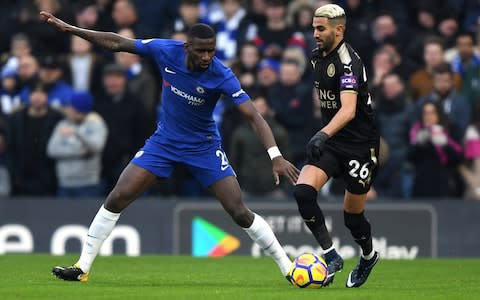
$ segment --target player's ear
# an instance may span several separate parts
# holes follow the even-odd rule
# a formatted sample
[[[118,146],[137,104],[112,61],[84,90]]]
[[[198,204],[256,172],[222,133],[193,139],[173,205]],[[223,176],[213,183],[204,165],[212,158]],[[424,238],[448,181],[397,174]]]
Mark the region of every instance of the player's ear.
[[[344,34],[345,29],[345,25],[340,23],[338,24],[336,24],[335,28],[336,36],[343,36]]]
[[[338,24],[336,24],[335,27],[335,36],[340,36],[343,32],[341,28],[342,25]]]

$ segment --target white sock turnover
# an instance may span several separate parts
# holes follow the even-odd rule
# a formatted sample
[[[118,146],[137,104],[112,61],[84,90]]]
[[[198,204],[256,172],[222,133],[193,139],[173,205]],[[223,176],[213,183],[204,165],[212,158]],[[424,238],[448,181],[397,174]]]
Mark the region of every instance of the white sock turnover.
[[[105,239],[109,236],[113,229],[116,223],[120,216],[120,213],[114,213],[109,211],[102,205],[92,222],[89,228],[87,237],[82,249],[80,257],[77,263],[84,273],[89,271]]]
[[[243,228],[254,242],[255,242],[273,258],[279,267],[283,275],[287,275],[292,263],[288,257],[286,253],[278,241],[272,230],[268,224],[260,215],[254,214],[254,219],[252,225],[248,228]]]

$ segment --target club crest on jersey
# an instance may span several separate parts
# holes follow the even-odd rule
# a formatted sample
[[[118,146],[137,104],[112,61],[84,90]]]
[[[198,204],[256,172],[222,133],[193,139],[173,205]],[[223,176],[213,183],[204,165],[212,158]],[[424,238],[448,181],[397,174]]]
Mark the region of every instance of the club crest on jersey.
[[[335,74],[335,67],[333,63],[330,63],[328,67],[327,68],[327,74],[329,77],[333,77]]]
[[[196,89],[197,92],[201,94],[204,94],[205,93],[205,89],[203,87],[199,86],[197,86]]]

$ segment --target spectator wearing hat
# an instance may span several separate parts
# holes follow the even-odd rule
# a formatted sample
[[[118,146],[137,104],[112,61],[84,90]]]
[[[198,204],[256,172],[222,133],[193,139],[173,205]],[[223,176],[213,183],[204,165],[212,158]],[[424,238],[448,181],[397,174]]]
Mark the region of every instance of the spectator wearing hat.
[[[31,90],[30,97],[27,105],[12,113],[9,119],[9,123],[7,135],[7,160],[11,177],[12,187],[12,195],[17,196],[50,196],[55,194],[57,186],[57,181],[55,171],[55,162],[47,156],[47,143],[57,123],[62,117],[61,113],[56,110],[51,108],[48,104],[48,95],[45,86],[41,83],[36,83]]]
[[[256,90],[263,94],[268,94],[270,89],[278,82],[280,70],[280,63],[275,59],[271,58],[267,58],[261,60],[258,67],[257,76],[257,81],[258,79]]]
[[[39,78],[46,89],[48,94],[48,105],[55,107],[62,107],[68,104],[70,98],[71,98],[73,91],[72,87],[63,80],[63,75],[64,75],[62,63],[58,57],[51,55],[40,58]],[[22,92],[22,101],[28,101],[28,95],[31,90],[27,87]]]
[[[13,69],[5,68],[1,71],[0,78],[1,76],[0,97],[0,106],[1,108],[0,115],[9,115],[10,113],[21,105],[21,101],[19,92],[18,88],[18,84],[16,75],[16,71]]]
[[[89,93],[85,92],[75,92],[72,96],[69,103],[65,108],[65,118],[58,123],[48,143],[47,152],[48,156],[56,161],[56,172],[58,180],[58,190],[57,195],[60,197],[92,197],[101,195],[100,183],[101,167],[101,157],[106,142],[108,130],[102,117],[97,113],[92,111],[93,99]]]

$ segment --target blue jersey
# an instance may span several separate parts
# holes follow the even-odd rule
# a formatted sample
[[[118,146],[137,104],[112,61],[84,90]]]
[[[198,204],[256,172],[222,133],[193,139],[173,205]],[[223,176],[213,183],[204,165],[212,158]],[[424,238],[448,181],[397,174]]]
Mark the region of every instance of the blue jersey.
[[[207,70],[197,72],[188,70],[185,63],[186,55],[183,42],[171,40],[154,39],[136,40],[135,45],[138,54],[152,58],[156,63],[162,75],[163,81],[162,104],[162,111],[157,130],[151,138],[161,143],[168,143],[184,149],[198,147],[200,143],[216,141],[220,142],[220,136],[215,122],[213,118],[213,111],[218,100],[221,96],[237,105],[246,101],[250,98],[242,89],[238,80],[230,69],[225,66],[215,57]]]

